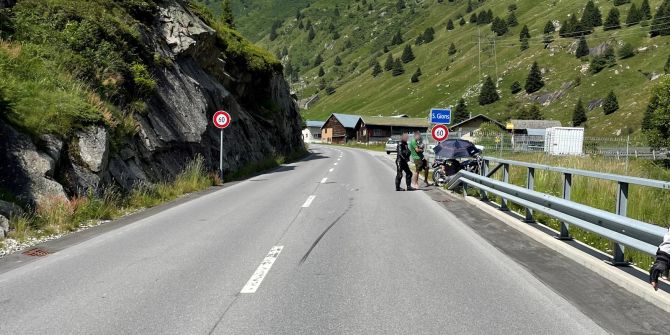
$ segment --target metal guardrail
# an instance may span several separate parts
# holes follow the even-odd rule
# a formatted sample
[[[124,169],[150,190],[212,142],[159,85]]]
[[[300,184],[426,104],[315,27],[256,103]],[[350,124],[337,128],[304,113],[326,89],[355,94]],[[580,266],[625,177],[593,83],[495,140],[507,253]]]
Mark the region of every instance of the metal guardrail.
[[[448,185],[449,190],[453,190],[463,183],[480,190],[482,200],[488,200],[488,192],[502,198],[501,210],[508,210],[508,201],[525,207],[526,222],[534,222],[533,211],[541,212],[561,221],[558,239],[571,239],[568,228],[572,224],[613,241],[613,264],[618,265],[626,264],[624,257],[624,245],[654,256],[658,247],[668,229],[626,217],[628,201],[628,188],[630,184],[670,190],[670,182],[664,181],[559,167],[501,159],[485,156],[481,175],[461,170]],[[616,214],[570,201],[572,179],[575,175],[618,182],[618,188],[616,202]],[[558,172],[563,175],[563,198],[542,193],[534,190],[535,170]],[[527,168],[527,179],[526,188],[509,183],[509,166],[520,166]],[[504,180],[500,181],[489,177],[502,168]],[[489,169],[489,163],[498,163],[494,168]]]

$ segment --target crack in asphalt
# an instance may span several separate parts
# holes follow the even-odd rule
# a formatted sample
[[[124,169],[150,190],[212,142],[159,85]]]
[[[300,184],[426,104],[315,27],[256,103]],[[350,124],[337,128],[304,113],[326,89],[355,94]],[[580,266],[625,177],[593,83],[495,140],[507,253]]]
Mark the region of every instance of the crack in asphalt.
[[[353,202],[354,198],[352,197],[353,198],[349,198],[349,204],[342,214],[339,215],[322,233],[318,236],[309,249],[300,260],[299,265],[301,265],[306,261],[310,254],[317,245],[330,229],[338,222],[350,211],[353,206]]]

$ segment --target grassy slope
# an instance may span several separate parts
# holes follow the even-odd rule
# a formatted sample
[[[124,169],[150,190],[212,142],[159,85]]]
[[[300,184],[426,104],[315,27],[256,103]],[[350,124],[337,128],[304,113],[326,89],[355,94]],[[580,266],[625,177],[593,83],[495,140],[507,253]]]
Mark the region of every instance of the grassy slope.
[[[515,3],[518,7],[516,14],[520,24],[495,42],[502,100],[490,106],[479,107],[477,103],[478,85],[478,59],[477,30],[481,28],[482,42],[482,75],[496,76],[495,61],[489,41],[493,35],[489,25],[481,26],[470,24],[460,27],[455,17],[462,13],[468,20],[471,14],[465,14],[466,0],[440,3],[432,1],[414,7],[414,15],[409,9],[397,14],[393,0],[378,0],[373,2],[373,11],[357,11],[358,1],[338,1],[341,15],[334,18],[334,3],[326,0],[316,0],[302,13],[316,25],[317,37],[308,43],[306,31],[298,29],[293,12],[279,30],[280,35],[274,42],[265,37],[259,42],[277,53],[286,45],[290,55],[282,60],[301,67],[302,82],[294,86],[301,98],[316,93],[319,80],[311,62],[319,52],[324,56],[325,81],[337,88],[337,92],[331,96],[321,93],[322,100],[303,115],[308,119],[323,119],[332,112],[372,115],[391,115],[397,113],[424,116],[430,107],[454,105],[461,96],[465,97],[473,114],[484,113],[503,120],[515,114],[520,106],[527,105],[529,101],[525,93],[512,96],[508,89],[515,79],[523,84],[531,63],[536,60],[545,71],[546,86],[538,94],[553,92],[580,75],[580,67],[586,64],[567,52],[574,49],[574,40],[558,38],[553,44],[555,53],[543,48],[541,41],[543,28],[548,20],[565,20],[571,12],[581,13],[585,0],[544,1],[540,4],[533,0],[487,1],[475,11],[492,9],[495,16],[506,17],[508,4]],[[591,136],[612,134],[619,130],[638,130],[652,83],[639,72],[661,72],[670,51],[670,37],[647,38],[647,27],[637,26],[606,32],[599,28],[587,38],[591,48],[613,39],[617,43],[628,42],[637,47],[651,46],[649,50],[626,60],[618,60],[617,66],[606,69],[597,75],[581,74],[581,86],[570,90],[562,99],[542,108],[545,117],[558,119],[568,125],[576,100],[581,97],[586,102],[604,97],[612,89],[618,94],[621,110],[606,117],[600,107],[589,112],[586,126]],[[387,72],[374,79],[367,64],[397,29],[401,29],[405,41],[412,44],[417,59],[405,65],[405,75],[393,77]],[[435,42],[415,47],[414,38],[430,25],[436,30]],[[529,26],[532,37],[530,49],[523,52],[519,50],[518,34],[525,23]],[[410,84],[409,78],[419,65],[423,73],[420,83]],[[342,37],[335,41],[326,29],[332,21]],[[458,54],[452,59],[446,53],[451,42],[459,48]],[[599,1],[604,18],[612,5],[610,1]],[[454,19],[456,29],[450,32],[445,29],[448,18]],[[624,22],[630,5],[623,5],[618,7]],[[394,57],[399,57],[405,44],[391,48]],[[337,67],[332,64],[335,55],[341,56],[344,65]],[[354,46],[346,50],[343,45],[348,38]],[[662,0],[651,0],[652,9],[660,4]],[[382,65],[387,56],[383,54],[376,57]],[[240,16],[237,21],[243,22],[251,16]]]

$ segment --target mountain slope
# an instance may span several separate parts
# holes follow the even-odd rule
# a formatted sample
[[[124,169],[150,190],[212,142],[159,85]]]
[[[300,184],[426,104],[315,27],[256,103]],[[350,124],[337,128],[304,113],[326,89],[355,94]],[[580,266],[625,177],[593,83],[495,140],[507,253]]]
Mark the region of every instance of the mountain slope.
[[[575,104],[579,98],[592,109],[588,111],[587,132],[594,135],[619,134],[638,131],[651,88],[663,70],[670,51],[669,36],[649,37],[649,21],[627,27],[625,23],[632,4],[617,5],[623,28],[606,31],[598,26],[586,39],[593,52],[600,53],[609,45],[615,53],[626,43],[630,43],[636,53],[632,58],[616,59],[616,64],[595,74],[589,72],[590,57],[579,59],[574,56],[579,39],[558,37],[559,26],[574,13],[580,18],[587,0],[565,0],[538,4],[534,0],[471,1],[475,10],[467,14],[468,0],[428,1],[418,4],[412,1],[338,1],[314,0],[301,13],[300,21],[294,15],[281,21],[273,38],[268,34],[257,42],[278,54],[286,68],[299,68],[299,80],[291,85],[301,99],[319,93],[321,100],[302,113],[306,119],[322,119],[332,112],[378,115],[408,114],[414,116],[425,116],[431,107],[454,106],[462,96],[472,114],[484,113],[501,120],[515,116],[536,101],[542,104],[541,111],[545,118],[558,119],[570,125]],[[403,65],[405,73],[395,77],[388,70],[376,77],[372,76],[371,64],[376,60],[383,66],[388,55],[383,52],[386,45],[394,58],[398,58],[407,44],[411,45],[416,59]],[[512,11],[519,23],[502,36],[495,36],[489,24],[470,23],[471,14],[490,11],[505,21]],[[512,95],[510,88],[516,80],[523,87],[530,68],[535,60],[541,69],[545,86],[531,95],[524,92]],[[487,74],[497,81],[500,101],[484,106],[478,104],[479,87]],[[620,109],[607,116],[599,106],[611,90],[617,95]],[[543,32],[548,21],[555,24],[554,41],[546,49],[543,41]],[[428,28],[434,28],[434,41],[417,46],[414,39]],[[521,51],[519,36],[524,24],[530,29],[529,49]],[[597,3],[604,21],[614,5],[608,1],[601,1]],[[390,45],[394,34],[400,30],[403,42],[397,45]],[[417,83],[411,83],[410,79],[419,66],[422,74]],[[651,14],[666,0],[651,0]],[[238,11],[237,21],[243,24],[250,16]],[[458,51],[452,56],[448,54],[452,42]],[[445,29],[450,18],[454,24],[454,30]],[[309,22],[314,29],[314,38],[310,41]],[[321,56],[323,64],[315,65],[317,55]],[[462,16],[467,23],[461,26],[458,19]],[[640,8],[642,0],[634,0],[636,7]],[[403,2],[406,8],[398,10],[399,2]],[[335,65],[337,56],[342,65]],[[322,66],[324,75],[318,76]],[[264,2],[254,2],[260,7]]]

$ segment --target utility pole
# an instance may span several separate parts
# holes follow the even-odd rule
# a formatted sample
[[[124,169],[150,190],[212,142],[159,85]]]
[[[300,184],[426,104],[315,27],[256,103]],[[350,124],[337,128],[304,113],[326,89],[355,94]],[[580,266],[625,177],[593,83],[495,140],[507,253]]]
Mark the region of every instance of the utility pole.
[[[478,28],[478,62],[479,76],[479,80],[480,82],[482,77],[481,68],[481,31],[479,27]]]

